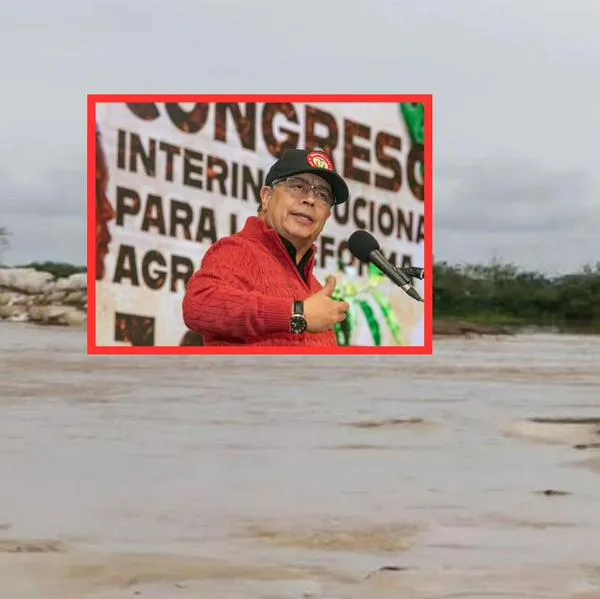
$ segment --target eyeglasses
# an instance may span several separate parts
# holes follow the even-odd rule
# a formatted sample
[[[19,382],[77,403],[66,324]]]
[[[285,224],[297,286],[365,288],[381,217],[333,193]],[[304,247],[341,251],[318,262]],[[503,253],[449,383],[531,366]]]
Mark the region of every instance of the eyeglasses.
[[[334,198],[332,192],[326,187],[322,185],[314,185],[302,178],[296,177],[289,177],[289,178],[278,180],[273,183],[273,186],[283,184],[290,192],[294,196],[298,198],[303,198],[308,196],[311,191],[312,191],[315,198],[331,207],[334,202]]]

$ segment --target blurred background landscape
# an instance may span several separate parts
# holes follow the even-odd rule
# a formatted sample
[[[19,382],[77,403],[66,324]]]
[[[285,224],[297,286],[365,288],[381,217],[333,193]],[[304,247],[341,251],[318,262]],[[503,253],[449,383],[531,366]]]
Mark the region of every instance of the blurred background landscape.
[[[434,330],[437,335],[456,335],[472,333],[485,334],[508,334],[527,331],[537,331],[591,334],[600,333],[600,261],[594,265],[587,264],[577,271],[560,275],[550,276],[541,272],[525,270],[514,264],[494,261],[488,264],[465,264],[453,265],[446,262],[434,262]],[[32,269],[60,278],[69,277],[74,274],[87,272],[87,267],[68,263],[48,262],[33,262],[11,266]],[[10,237],[8,229],[0,229],[0,246],[7,250]]]

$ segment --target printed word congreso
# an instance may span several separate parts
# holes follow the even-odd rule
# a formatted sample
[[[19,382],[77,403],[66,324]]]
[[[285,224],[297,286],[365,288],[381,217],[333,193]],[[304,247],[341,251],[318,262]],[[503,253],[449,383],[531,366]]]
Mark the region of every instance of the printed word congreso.
[[[423,183],[420,172],[424,157],[424,148],[412,143],[389,131],[377,130],[372,126],[307,104],[297,105],[290,103],[264,103],[260,109],[256,103],[238,104],[234,103],[216,104],[197,103],[187,110],[181,104],[127,104],[130,111],[145,122],[165,118],[178,130],[193,138],[196,134],[210,135],[210,140],[231,145],[234,140],[244,149],[256,153],[263,147],[274,158],[278,158],[288,149],[300,147],[320,147],[334,157],[338,151],[342,155],[341,163],[335,167],[348,180],[396,193],[406,184],[415,198],[423,201]],[[136,160],[136,153],[144,151],[138,139],[132,138],[128,140],[125,132],[120,132],[119,143],[120,154],[129,153],[130,160]],[[186,159],[186,152],[154,139],[155,151],[162,151],[167,160]],[[152,155],[152,141],[145,154]]]

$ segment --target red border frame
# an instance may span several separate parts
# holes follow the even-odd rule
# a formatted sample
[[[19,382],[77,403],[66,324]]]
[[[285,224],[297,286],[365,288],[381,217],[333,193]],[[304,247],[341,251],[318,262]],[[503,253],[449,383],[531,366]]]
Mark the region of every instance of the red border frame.
[[[285,94],[272,95],[240,94],[215,95],[195,94],[91,94],[87,95],[88,127],[88,324],[87,350],[89,355],[338,355],[433,355],[433,145],[433,96],[429,94],[361,94],[345,95],[323,94],[319,95]],[[97,346],[96,341],[96,262],[95,258],[96,242],[95,176],[96,150],[95,138],[96,122],[96,103],[142,103],[146,102],[167,103],[201,102],[210,103],[243,102],[284,102],[364,103],[423,103],[425,108],[425,192],[424,205],[425,231],[425,303],[424,310],[425,344],[421,347],[344,347],[322,348],[298,347],[248,347],[212,346],[204,347],[182,346],[158,346],[148,347],[126,346]]]

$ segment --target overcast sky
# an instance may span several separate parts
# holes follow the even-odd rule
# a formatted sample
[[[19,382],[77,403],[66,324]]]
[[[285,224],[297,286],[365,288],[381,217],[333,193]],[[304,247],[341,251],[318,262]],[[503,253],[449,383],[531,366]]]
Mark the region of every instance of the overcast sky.
[[[261,0],[107,0],[94,2],[87,0],[12,2],[0,10],[0,61],[2,76],[0,167],[0,224],[13,230],[12,249],[4,258],[10,264],[49,259],[81,263],[86,262],[85,95],[89,92],[328,92],[433,93],[435,97],[435,246],[436,260],[482,262],[495,257],[552,273],[578,269],[583,263],[600,261],[600,147],[600,84],[597,75],[600,64],[600,3],[596,0],[374,0],[352,3],[345,0],[307,0],[301,4]]]

